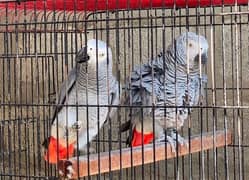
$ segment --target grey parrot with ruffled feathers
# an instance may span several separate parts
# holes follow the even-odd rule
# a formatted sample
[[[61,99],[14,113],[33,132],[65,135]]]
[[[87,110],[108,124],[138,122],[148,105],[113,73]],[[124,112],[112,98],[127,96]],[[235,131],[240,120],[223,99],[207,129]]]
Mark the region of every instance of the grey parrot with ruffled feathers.
[[[164,54],[162,51],[155,59],[149,61],[149,62],[136,67],[132,73],[127,83],[129,83],[130,95],[126,100],[126,104],[138,106],[145,105],[155,105],[154,109],[152,108],[144,108],[141,113],[141,108],[132,108],[130,120],[123,124],[121,127],[122,132],[130,130],[130,133],[127,142],[130,146],[138,146],[138,145],[151,143],[153,140],[158,141],[167,141],[172,145],[172,149],[174,149],[176,145],[176,140],[180,143],[186,143],[184,139],[177,132],[178,129],[182,127],[189,114],[192,111],[191,106],[197,106],[203,94],[203,85],[202,83],[207,81],[206,74],[200,74],[200,68],[202,65],[207,63],[208,55],[208,43],[205,37],[192,32],[185,32],[175,39],[173,43],[168,47]]]

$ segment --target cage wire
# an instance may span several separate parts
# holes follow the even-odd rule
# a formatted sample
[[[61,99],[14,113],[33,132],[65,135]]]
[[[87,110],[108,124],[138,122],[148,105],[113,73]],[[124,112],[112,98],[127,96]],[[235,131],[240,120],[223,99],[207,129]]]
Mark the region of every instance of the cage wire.
[[[24,2],[24,9],[19,9],[17,5],[10,8],[7,3],[0,3],[0,38],[2,42],[0,60],[1,67],[0,80],[0,175],[1,179],[46,179],[60,176],[59,165],[50,164],[44,160],[44,150],[42,143],[50,134],[52,118],[62,83],[66,81],[71,69],[76,66],[76,54],[83,47],[87,45],[87,40],[94,38],[104,41],[112,49],[113,72],[119,83],[120,99],[125,96],[129,96],[129,88],[126,84],[136,65],[141,65],[156,57],[162,51],[166,51],[167,47],[181,34],[190,31],[206,37],[209,45],[207,65],[202,69],[202,74],[207,74],[208,83],[204,85],[205,95],[202,104],[195,106],[179,132],[190,144],[191,136],[197,136],[197,142],[203,142],[198,150],[193,153],[189,147],[185,155],[181,156],[181,149],[177,149],[176,155],[172,158],[163,158],[158,161],[157,154],[158,143],[153,141],[150,150],[145,144],[138,148],[150,152],[153,158],[148,162],[146,154],[139,153],[135,154],[129,153],[138,150],[134,147],[127,147],[126,142],[128,133],[120,133],[121,124],[129,120],[130,105],[120,104],[116,106],[95,104],[99,117],[100,108],[117,108],[115,118],[109,119],[101,127],[98,122],[98,133],[89,145],[96,150],[91,153],[89,147],[87,155],[76,158],[76,162],[65,161],[69,163],[74,162],[73,168],[80,166],[76,170],[75,177],[85,179],[246,179],[249,175],[248,123],[246,123],[249,107],[248,57],[249,25],[248,6],[236,5],[229,5],[189,8],[170,8],[166,7],[156,8],[151,7],[134,9],[94,11],[67,11],[30,9],[26,8]],[[68,104],[68,93],[63,107],[67,109],[72,106],[90,108],[90,104]],[[225,139],[229,130],[232,134],[232,141],[229,145]],[[91,161],[95,162],[97,169],[95,174],[91,172]],[[219,129],[225,132],[218,142],[217,138]],[[205,133],[211,133],[211,141],[205,141]],[[132,161],[138,154],[142,154],[139,162]],[[85,177],[80,177],[81,171],[85,171]],[[224,142],[221,147],[215,147],[220,142]],[[81,165],[82,160],[86,162],[86,166]],[[165,150],[159,152],[171,150],[163,146]],[[77,132],[77,141],[80,136]]]

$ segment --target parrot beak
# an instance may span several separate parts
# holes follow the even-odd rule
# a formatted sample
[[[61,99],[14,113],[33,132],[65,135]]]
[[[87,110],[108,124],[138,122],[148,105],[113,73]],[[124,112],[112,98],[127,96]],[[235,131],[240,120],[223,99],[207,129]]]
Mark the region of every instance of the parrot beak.
[[[208,59],[207,53],[202,53],[201,56],[201,64],[204,64],[202,65],[206,64],[206,63]],[[195,57],[195,61],[198,62],[199,62],[199,55],[196,55]]]
[[[90,57],[87,52],[87,47],[84,47],[77,53],[76,58],[76,62],[78,63],[82,63],[87,62],[90,58]]]
[[[154,138],[154,134],[153,133],[149,133],[143,134],[142,133],[137,131],[135,127],[133,131],[133,136],[131,144],[132,147],[137,146],[139,146],[143,144],[147,144],[151,143]]]
[[[46,161],[47,161],[52,164],[57,164],[58,162],[58,160],[65,159],[72,157],[74,152],[74,145],[75,143],[68,144],[68,147],[66,143],[62,143],[55,138],[51,136],[46,140],[45,140],[43,144],[44,146],[47,150],[44,155],[45,162]],[[46,147],[47,145],[47,149]]]
[[[208,59],[207,53],[202,53],[201,58],[201,62],[202,64],[206,64]]]

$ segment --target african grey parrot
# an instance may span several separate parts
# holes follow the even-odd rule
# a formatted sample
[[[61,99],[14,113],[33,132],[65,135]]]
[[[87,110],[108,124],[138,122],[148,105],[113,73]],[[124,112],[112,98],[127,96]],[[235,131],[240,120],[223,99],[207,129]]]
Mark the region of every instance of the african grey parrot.
[[[202,95],[201,82],[206,82],[206,75],[202,75],[202,79],[200,81],[200,68],[201,64],[206,64],[208,52],[208,43],[205,37],[196,34],[192,32],[185,32],[175,39],[173,44],[168,47],[165,53],[160,53],[154,60],[150,60],[148,63],[135,67],[129,80],[130,88],[130,96],[126,100],[127,104],[138,106],[131,111],[131,119],[121,126],[121,133],[130,129],[130,134],[127,140],[127,143],[132,146],[151,143],[154,138],[157,141],[168,141],[172,146],[172,150],[175,150],[176,140],[177,138],[179,144],[186,143],[182,137],[177,134],[176,130],[183,126],[184,121],[188,118],[188,110],[192,111],[190,106],[198,105],[200,99],[200,95]],[[148,108],[143,108],[143,112],[139,106],[143,105],[147,105],[151,106],[153,104],[160,107]],[[174,108],[174,106],[181,106],[183,107]],[[155,123],[153,127],[153,122]]]
[[[58,160],[67,158],[72,156],[76,147],[77,133],[78,131],[78,143],[79,151],[87,152],[86,151],[88,143],[98,134],[98,122],[100,129],[108,117],[112,118],[116,110],[115,108],[108,109],[107,105],[115,105],[119,104],[119,84],[112,73],[112,52],[105,42],[98,40],[92,39],[87,41],[87,46],[78,51],[76,58],[76,65],[70,72],[66,81],[65,80],[61,86],[56,108],[54,112],[53,121],[51,127],[50,137],[44,141],[44,145],[47,150],[45,154],[45,159],[51,163],[57,163]],[[76,107],[76,103],[86,106],[82,106]],[[64,106],[68,104],[73,106]],[[96,106],[100,104],[100,108]],[[86,105],[90,105],[87,108]]]

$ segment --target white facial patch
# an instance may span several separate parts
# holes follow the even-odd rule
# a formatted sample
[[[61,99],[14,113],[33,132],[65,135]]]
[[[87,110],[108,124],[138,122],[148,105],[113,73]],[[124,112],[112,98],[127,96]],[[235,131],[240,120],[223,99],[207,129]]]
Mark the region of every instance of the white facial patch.
[[[89,64],[90,63],[96,63],[97,59],[99,64],[100,63],[105,60],[107,59],[107,44],[104,42],[100,40],[92,39],[87,42],[87,52],[90,58]]]

